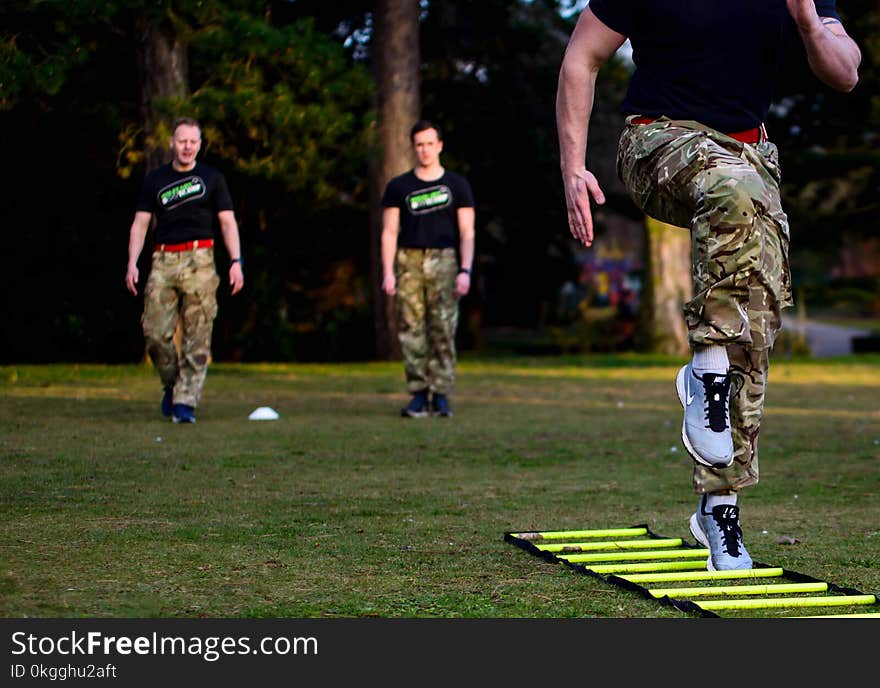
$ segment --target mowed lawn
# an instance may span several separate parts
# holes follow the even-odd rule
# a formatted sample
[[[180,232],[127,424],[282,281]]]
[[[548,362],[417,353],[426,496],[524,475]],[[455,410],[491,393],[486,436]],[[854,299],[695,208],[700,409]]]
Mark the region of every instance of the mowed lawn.
[[[212,365],[195,426],[175,425],[159,416],[160,386],[150,366],[0,366],[0,614],[5,617],[482,617],[682,617],[684,613],[558,564],[543,561],[503,541],[507,531],[606,528],[646,524],[657,534],[691,540],[686,523],[697,502],[690,485],[690,462],[680,444],[681,412],[672,381],[681,362],[665,358],[592,356],[588,357],[461,360],[452,419],[401,419],[399,409],[407,402],[400,363]],[[880,356],[863,356],[832,360],[773,361],[761,442],[761,482],[740,497],[746,544],[755,560],[870,593],[880,593]],[[277,421],[248,421],[248,414],[263,405],[281,413]],[[796,610],[754,610],[749,616],[791,616]]]

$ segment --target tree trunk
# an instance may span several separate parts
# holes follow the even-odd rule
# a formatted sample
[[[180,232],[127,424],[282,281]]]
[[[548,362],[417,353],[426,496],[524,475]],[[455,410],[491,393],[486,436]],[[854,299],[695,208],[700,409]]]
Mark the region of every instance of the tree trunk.
[[[381,197],[389,180],[413,167],[414,159],[409,134],[412,125],[418,120],[420,112],[419,83],[420,52],[419,41],[420,0],[377,0],[374,47],[376,56],[378,91],[377,95],[378,155],[371,167],[370,255],[376,354],[381,359],[395,359],[400,357],[396,323],[393,314],[393,301],[382,293],[381,238]]]
[[[138,72],[140,84],[140,109],[144,138],[144,151],[145,173],[171,161],[171,151],[168,142],[171,134],[170,123],[164,123],[156,99],[167,98],[182,98],[188,94],[188,66],[186,46],[173,32],[164,30],[148,10],[142,10],[135,21],[135,36]],[[179,354],[181,350],[182,336],[182,325],[179,320],[174,339]],[[145,361],[150,359],[145,352]]]
[[[147,9],[139,14],[135,24],[138,68],[140,83],[140,109],[144,135],[146,172],[170,161],[171,153],[168,142],[171,133],[168,126],[163,126],[161,113],[157,105],[157,98],[182,98],[188,94],[188,66],[186,46],[173,32],[165,30]]]
[[[685,356],[689,351],[686,327],[683,314],[683,305],[692,298],[692,287],[689,231],[646,217],[645,268],[645,281],[642,294],[639,349],[651,352]]]

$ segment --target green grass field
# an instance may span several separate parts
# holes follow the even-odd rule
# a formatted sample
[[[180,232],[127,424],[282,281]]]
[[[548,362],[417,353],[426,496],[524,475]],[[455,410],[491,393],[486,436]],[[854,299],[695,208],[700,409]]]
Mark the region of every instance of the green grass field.
[[[0,614],[5,617],[212,617],[680,617],[685,614],[565,567],[537,559],[503,541],[506,531],[621,527],[646,523],[656,534],[689,539],[687,520],[697,503],[690,486],[690,462],[680,445],[680,410],[672,382],[680,362],[664,358],[595,356],[545,359],[461,360],[452,419],[401,419],[397,412],[406,401],[401,364],[249,365],[213,364],[195,426],[177,426],[159,416],[160,386],[150,366],[0,366]],[[746,543],[755,561],[783,567],[866,592],[880,594],[880,357],[866,356],[828,361],[778,361],[773,364],[761,441],[761,482],[740,498]],[[282,415],[278,421],[249,422],[248,414],[258,406],[271,406]],[[792,610],[761,610],[747,616],[791,616]]]

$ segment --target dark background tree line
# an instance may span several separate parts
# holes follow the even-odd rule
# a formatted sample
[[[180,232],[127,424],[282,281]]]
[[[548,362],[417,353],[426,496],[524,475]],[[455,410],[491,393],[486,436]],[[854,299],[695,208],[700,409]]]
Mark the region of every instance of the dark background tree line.
[[[376,287],[376,208],[380,182],[392,173],[388,156],[409,112],[436,120],[446,135],[445,165],[469,176],[477,197],[477,260],[474,292],[462,303],[461,347],[487,346],[485,333],[503,328],[535,332],[560,323],[556,310],[561,284],[578,278],[575,251],[567,230],[558,169],[554,105],[558,67],[576,15],[566,0],[401,0],[359,1],[138,0],[15,0],[0,5],[0,213],[6,233],[2,284],[6,298],[0,361],[133,361],[144,356],[139,321],[142,304],[123,289],[128,229],[144,171],[161,160],[174,114],[194,114],[205,126],[202,159],[227,173],[241,227],[246,279],[245,293],[231,300],[222,287],[213,350],[219,360],[352,360],[394,355],[386,308]],[[854,93],[842,97],[815,83],[797,60],[781,82],[780,104],[768,124],[782,151],[786,200],[793,227],[792,257],[795,280],[811,303],[831,305],[842,298],[853,310],[879,312],[877,275],[832,279],[843,252],[869,257],[876,249],[880,107],[877,101],[880,14],[873,0],[839,2],[849,30],[863,49],[862,81]],[[620,122],[616,109],[626,77],[626,63],[616,59],[604,69],[589,156],[611,194],[604,216],[621,215],[641,221],[614,181],[613,153]],[[396,68],[407,87],[387,90]],[[144,276],[150,261],[146,249],[141,261]],[[219,266],[228,258],[218,249]]]

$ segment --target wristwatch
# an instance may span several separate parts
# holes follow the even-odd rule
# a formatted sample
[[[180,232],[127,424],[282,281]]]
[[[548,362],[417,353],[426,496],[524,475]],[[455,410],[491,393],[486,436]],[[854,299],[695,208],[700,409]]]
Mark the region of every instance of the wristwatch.
[[[458,274],[462,274],[462,273],[470,275],[471,273],[471,269],[462,267],[463,268],[459,268],[458,273]]]
[[[243,268],[243,259],[240,257],[232,259],[231,260],[230,262],[231,264],[235,263],[239,263]]]

